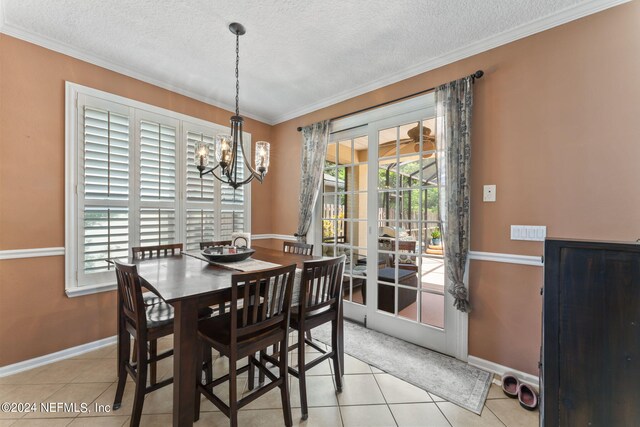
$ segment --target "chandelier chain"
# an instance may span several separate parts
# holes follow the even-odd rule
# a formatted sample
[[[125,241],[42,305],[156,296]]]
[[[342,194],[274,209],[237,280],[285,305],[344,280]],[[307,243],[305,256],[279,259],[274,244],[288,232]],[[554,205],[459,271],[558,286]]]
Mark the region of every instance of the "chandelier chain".
[[[235,100],[236,104],[236,108],[235,112],[236,116],[239,116],[239,34],[236,34],[236,65],[235,69],[236,83],[236,98]]]

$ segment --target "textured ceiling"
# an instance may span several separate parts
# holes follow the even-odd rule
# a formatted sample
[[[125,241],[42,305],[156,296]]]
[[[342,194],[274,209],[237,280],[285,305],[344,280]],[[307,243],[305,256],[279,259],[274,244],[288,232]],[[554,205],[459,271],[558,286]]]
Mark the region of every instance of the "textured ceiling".
[[[2,0],[2,32],[29,40],[220,106],[232,106],[234,97],[234,36],[226,29],[229,22],[238,21],[246,26],[247,34],[240,39],[241,113],[273,123],[296,116],[503,43],[622,2],[601,0],[337,0],[317,1],[271,0],[255,1],[185,0]]]

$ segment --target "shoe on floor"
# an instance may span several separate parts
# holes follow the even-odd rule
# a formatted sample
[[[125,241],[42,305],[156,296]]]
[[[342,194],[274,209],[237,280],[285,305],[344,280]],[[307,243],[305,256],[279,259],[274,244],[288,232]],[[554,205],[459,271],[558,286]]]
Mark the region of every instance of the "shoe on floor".
[[[521,406],[526,409],[531,411],[535,409],[538,405],[538,396],[535,390],[530,386],[522,382],[518,388],[517,396]]]
[[[509,373],[505,373],[502,377],[502,388],[505,394],[510,397],[514,398],[518,397],[518,391],[520,384],[516,376]]]

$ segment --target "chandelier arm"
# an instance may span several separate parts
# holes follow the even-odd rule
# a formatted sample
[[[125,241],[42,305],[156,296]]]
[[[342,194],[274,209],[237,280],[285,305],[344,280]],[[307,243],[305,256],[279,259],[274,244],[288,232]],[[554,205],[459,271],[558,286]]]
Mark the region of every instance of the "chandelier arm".
[[[260,180],[258,181],[262,182],[262,178],[258,175],[252,173],[248,175],[250,176],[249,177],[241,182],[236,183],[236,184],[238,187],[246,184],[252,181],[254,178]]]
[[[237,164],[238,149],[238,145],[240,145],[240,150],[243,155],[243,160],[246,164],[246,160],[244,157],[244,152],[242,149],[243,145],[242,130],[242,121],[236,124],[234,141],[235,145],[234,147],[236,162],[235,167],[233,170],[233,181],[237,183],[238,175],[238,166],[243,167],[245,166]]]
[[[262,182],[263,174],[262,174],[254,169],[251,165],[246,156],[243,143],[241,143],[240,146],[245,166],[246,166],[250,173],[252,175],[256,177]],[[241,142],[242,140],[242,135],[241,137]]]
[[[215,178],[221,182],[226,184],[230,184],[231,183],[227,180],[225,180],[216,174],[214,171],[215,167],[201,174],[203,175],[207,173],[211,173],[213,176]]]
[[[202,168],[201,170],[198,166],[198,168],[200,175],[201,178],[208,173],[212,173],[215,169],[221,168],[219,164],[209,169]]]

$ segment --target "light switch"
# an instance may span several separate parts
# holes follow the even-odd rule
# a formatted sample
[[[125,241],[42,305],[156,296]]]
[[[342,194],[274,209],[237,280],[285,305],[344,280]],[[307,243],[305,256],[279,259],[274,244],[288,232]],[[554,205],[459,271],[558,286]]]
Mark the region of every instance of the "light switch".
[[[496,200],[496,185],[484,185],[483,190],[483,201],[486,202],[495,202]]]
[[[511,240],[539,241],[544,241],[546,237],[546,226],[537,226],[515,225],[511,225]]]

